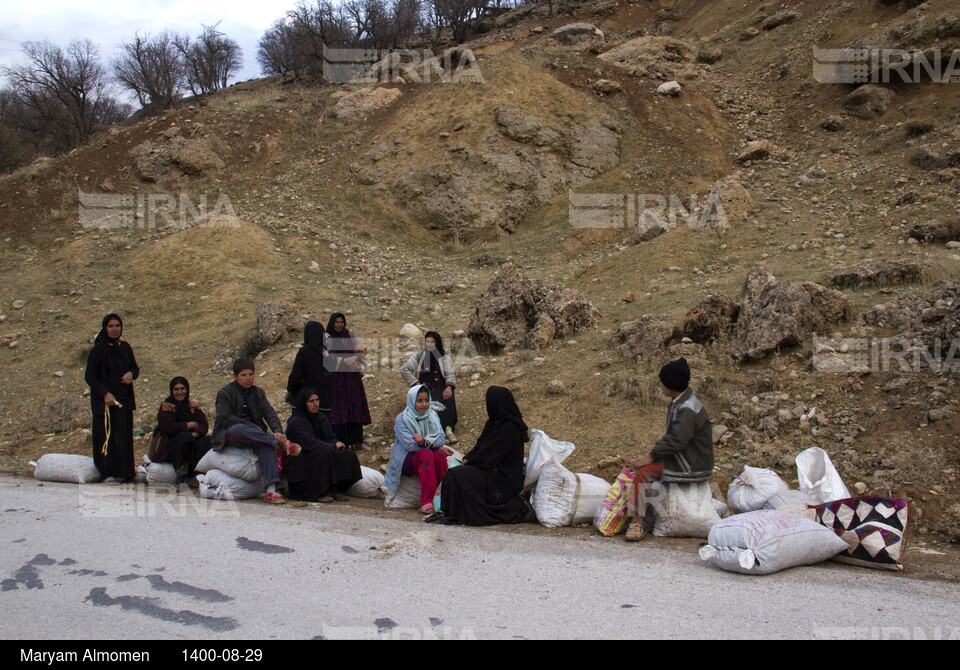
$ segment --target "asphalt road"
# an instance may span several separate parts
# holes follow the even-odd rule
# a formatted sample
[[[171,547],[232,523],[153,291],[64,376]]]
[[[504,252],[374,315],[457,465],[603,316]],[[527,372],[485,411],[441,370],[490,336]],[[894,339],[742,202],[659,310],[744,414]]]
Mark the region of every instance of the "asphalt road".
[[[0,615],[0,636],[4,639],[301,639],[646,638],[960,638],[960,584],[908,580],[899,575],[830,564],[799,568],[764,577],[729,574],[703,564],[694,551],[665,550],[596,535],[558,537],[422,524],[412,512],[408,518],[380,518],[342,505],[296,508],[251,502],[233,503],[204,501],[192,494],[176,495],[145,487],[53,484],[0,476]]]

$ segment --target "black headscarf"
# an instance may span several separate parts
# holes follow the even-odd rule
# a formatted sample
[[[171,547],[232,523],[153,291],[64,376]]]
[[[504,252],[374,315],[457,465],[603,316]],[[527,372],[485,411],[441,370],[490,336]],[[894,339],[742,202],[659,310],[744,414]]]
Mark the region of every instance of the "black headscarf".
[[[316,321],[309,321],[304,328],[304,345],[308,347],[315,353],[322,356],[326,348],[324,342],[325,331],[322,324]]]
[[[133,363],[132,351],[129,346],[121,340],[123,329],[123,322],[119,315],[111,313],[103,318],[100,331],[95,339],[94,347],[105,347],[106,355],[112,358],[117,369],[128,370]],[[121,328],[121,336],[115,339],[110,338],[107,333],[107,324],[114,320],[119,321]],[[106,365],[106,360],[104,356],[104,365]],[[106,374],[104,369],[104,378]]]
[[[343,338],[350,337],[350,334],[347,328],[345,315],[342,313],[333,313],[329,319],[326,328],[326,333],[331,337]],[[334,324],[337,318],[341,318],[344,322],[344,330],[337,334],[334,329]]]
[[[169,384],[170,394],[164,402],[175,405],[176,418],[178,422],[187,422],[191,420],[189,401],[190,388],[188,380],[184,377],[180,376],[172,379]],[[179,384],[186,386],[187,392],[183,401],[177,401],[173,395],[173,387]]]
[[[313,394],[319,397],[319,393],[312,388],[306,387],[299,391],[294,401],[292,414],[307,419],[310,423],[315,437],[322,435],[321,426],[320,413],[310,413],[307,407],[307,401]]]
[[[430,331],[425,334],[424,339],[429,338],[433,338],[435,341],[437,354],[441,357],[445,355],[445,351],[443,347],[443,342],[441,336],[436,331]]]
[[[424,341],[428,338],[433,338],[435,342],[436,348],[434,353],[427,356],[424,361],[424,369],[432,373],[439,365],[439,359],[446,354],[445,353],[441,336],[436,331],[428,331],[424,337]],[[424,345],[424,351],[426,351],[426,345]]]
[[[478,445],[488,433],[499,423],[504,421],[512,423],[518,427],[521,433],[523,442],[527,442],[529,438],[528,427],[522,419],[522,415],[511,392],[506,387],[492,386],[487,389],[485,397],[488,419],[478,440]]]
[[[121,328],[121,338],[122,336],[123,322],[119,315],[112,313],[103,318],[100,331],[95,339],[95,344],[105,340],[112,344],[116,344],[120,340],[119,336],[116,340],[109,338],[106,328],[108,323],[113,320],[119,321]]]

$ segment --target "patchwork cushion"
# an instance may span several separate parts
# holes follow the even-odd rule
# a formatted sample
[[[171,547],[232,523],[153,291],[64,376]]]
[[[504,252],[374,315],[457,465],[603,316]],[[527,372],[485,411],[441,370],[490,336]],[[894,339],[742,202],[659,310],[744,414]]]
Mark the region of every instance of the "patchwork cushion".
[[[816,507],[816,518],[819,523],[831,529],[851,547],[832,559],[840,562],[880,569],[904,570],[901,560],[905,549],[905,535],[908,523],[909,503],[905,500],[874,495],[857,498],[850,498],[824,503]]]

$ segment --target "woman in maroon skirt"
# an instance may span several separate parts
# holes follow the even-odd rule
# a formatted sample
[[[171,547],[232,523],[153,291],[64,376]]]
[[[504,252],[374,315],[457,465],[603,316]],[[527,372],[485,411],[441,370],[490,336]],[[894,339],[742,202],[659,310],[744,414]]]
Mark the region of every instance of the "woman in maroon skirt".
[[[363,442],[363,426],[371,423],[369,409],[362,379],[362,368],[366,351],[347,329],[345,317],[342,313],[333,313],[329,319],[326,330],[329,337],[328,347],[327,368],[332,374],[330,385],[331,393],[331,405],[330,420],[338,440],[352,449],[370,450]]]

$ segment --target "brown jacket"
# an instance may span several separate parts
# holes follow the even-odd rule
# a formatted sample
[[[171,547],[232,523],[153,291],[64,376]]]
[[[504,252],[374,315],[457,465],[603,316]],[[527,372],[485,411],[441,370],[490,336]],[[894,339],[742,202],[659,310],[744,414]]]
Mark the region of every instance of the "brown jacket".
[[[158,424],[154,430],[150,442],[148,453],[150,460],[156,462],[163,462],[167,455],[167,444],[170,438],[187,431],[187,423],[176,421],[175,404],[163,402],[157,416]],[[209,430],[209,423],[204,413],[197,402],[189,399],[191,420],[196,422],[199,427],[195,432],[201,437],[206,435]]]

